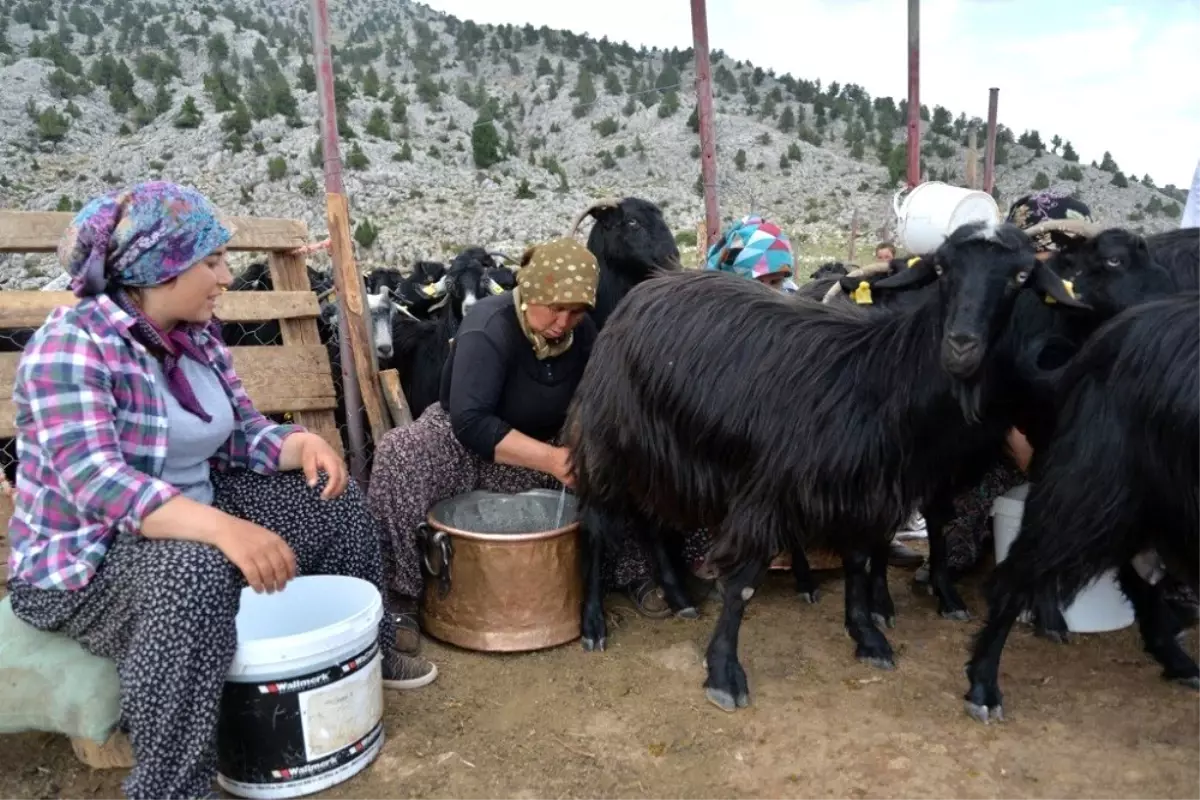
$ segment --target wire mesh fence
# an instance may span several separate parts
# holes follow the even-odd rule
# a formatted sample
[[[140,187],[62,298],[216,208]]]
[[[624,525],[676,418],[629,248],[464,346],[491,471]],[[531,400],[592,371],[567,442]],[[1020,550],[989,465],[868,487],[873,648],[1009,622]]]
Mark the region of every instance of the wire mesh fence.
[[[329,259],[316,256],[312,260],[326,263],[309,266],[308,273],[311,289],[317,297],[320,314],[316,322],[319,339],[327,355],[330,378],[333,385],[336,404],[333,416],[347,461],[351,459],[351,450],[338,329],[339,297],[333,290],[334,284]],[[227,347],[278,347],[285,343],[279,320],[247,322],[221,322],[221,335]],[[274,291],[266,256],[234,254],[230,259],[235,278],[231,291]],[[18,354],[22,352],[35,332],[35,328],[2,328],[0,332],[0,354]],[[0,436],[0,471],[10,486],[15,485],[17,466],[16,440],[12,437]],[[362,417],[366,443],[363,459],[369,475],[373,445],[364,407],[360,401],[355,412]],[[266,414],[278,423],[299,422],[291,412]],[[46,288],[61,288],[56,285]]]

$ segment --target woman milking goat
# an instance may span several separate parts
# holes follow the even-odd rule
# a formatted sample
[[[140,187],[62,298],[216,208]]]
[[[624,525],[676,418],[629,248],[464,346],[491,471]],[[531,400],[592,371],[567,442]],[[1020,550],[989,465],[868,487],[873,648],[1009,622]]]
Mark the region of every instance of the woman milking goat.
[[[215,797],[216,744],[221,693],[238,644],[236,621],[243,586],[266,593],[282,589],[297,574],[342,574],[380,585],[379,535],[358,489],[329,443],[298,426],[273,423],[256,410],[212,321],[216,299],[233,281],[224,254],[232,233],[206,198],[190,187],[151,181],[92,200],[76,215],[58,247],[79,304],[57,308],[33,336],[18,364],[12,399],[20,458],[11,524],[10,591],[12,612],[28,625],[75,639],[90,653],[116,662],[123,726],[128,732],[137,763],[123,785],[128,798]],[[384,686],[413,689],[433,676],[394,649],[394,622],[385,616],[378,630]]]
[[[385,582],[390,590],[389,609],[407,634],[418,631],[416,612],[424,586],[416,533],[431,507],[441,500],[476,489],[507,493],[574,485],[566,448],[559,444],[560,430],[596,340],[596,326],[586,312],[595,306],[599,274],[596,256],[571,237],[530,247],[522,256],[517,286],[509,293],[484,298],[475,305],[458,330],[444,368],[440,401],[428,407],[413,424],[387,432],[377,450],[368,503],[384,530]],[[605,563],[611,570],[606,582],[627,592],[640,612],[653,618],[670,615],[670,608],[653,604],[659,595],[647,561],[632,537],[627,548]]]

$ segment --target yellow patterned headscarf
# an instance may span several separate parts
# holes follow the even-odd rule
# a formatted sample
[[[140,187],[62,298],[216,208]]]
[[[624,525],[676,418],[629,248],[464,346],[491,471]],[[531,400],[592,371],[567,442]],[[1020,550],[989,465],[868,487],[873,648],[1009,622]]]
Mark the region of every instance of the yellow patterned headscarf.
[[[546,305],[561,305],[584,304],[594,309],[599,275],[598,264],[594,255],[574,238],[565,237],[528,248],[522,256],[517,276],[518,284],[512,292],[519,321],[523,332],[532,345],[539,360],[559,355],[569,349],[573,341],[573,334],[569,334],[559,341],[551,343],[530,328],[525,313],[529,304]]]

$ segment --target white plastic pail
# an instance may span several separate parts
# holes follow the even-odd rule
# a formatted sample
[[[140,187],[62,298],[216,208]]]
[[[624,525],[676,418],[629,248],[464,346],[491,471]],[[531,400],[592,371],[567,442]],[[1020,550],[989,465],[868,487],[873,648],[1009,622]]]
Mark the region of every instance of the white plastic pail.
[[[894,196],[894,210],[897,217],[898,242],[911,254],[925,254],[933,252],[954,230],[967,223],[980,221],[1001,222],[1002,216],[993,197],[985,192],[962,188],[931,180],[914,187],[904,200],[900,201],[903,190]]]
[[[218,727],[218,784],[240,797],[274,800],[297,797],[326,789],[352,777],[373,761],[383,745],[381,656],[378,644],[378,629],[383,611],[380,593],[370,582],[348,576],[316,575],[296,577],[282,592],[270,595],[243,588],[237,621],[238,647],[226,680]]]
[[[1134,622],[1133,608],[1119,588],[1116,571],[1110,569],[1097,577],[1094,581],[1079,592],[1070,606],[1063,610],[1063,616],[1069,631],[1080,633],[1106,632],[1126,628]],[[995,556],[996,563],[1003,561],[1020,530],[1024,506],[1030,486],[1026,483],[995,499],[992,506]]]

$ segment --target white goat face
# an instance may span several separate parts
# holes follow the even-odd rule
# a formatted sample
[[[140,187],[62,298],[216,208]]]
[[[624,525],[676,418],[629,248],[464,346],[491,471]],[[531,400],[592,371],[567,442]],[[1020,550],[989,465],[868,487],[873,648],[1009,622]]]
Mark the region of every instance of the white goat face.
[[[393,351],[392,325],[397,313],[397,305],[392,299],[389,291],[385,288],[377,294],[366,293],[371,322],[370,327],[373,340],[374,349],[377,359],[386,359],[391,358]]]

